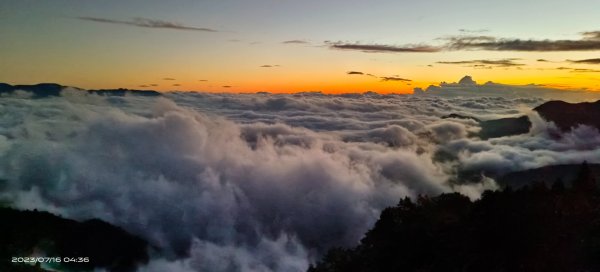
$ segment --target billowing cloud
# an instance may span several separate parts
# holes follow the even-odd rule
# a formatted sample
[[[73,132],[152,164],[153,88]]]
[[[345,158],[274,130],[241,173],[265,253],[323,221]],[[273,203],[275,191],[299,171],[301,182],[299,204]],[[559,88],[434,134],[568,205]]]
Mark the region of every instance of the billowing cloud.
[[[179,106],[167,99],[142,100],[125,97],[118,102],[101,97],[68,94],[60,98],[34,101],[17,97],[5,100],[1,108],[8,110],[7,105],[24,108],[12,117],[24,118],[34,111],[39,118],[18,124],[3,118],[1,149],[3,159],[0,163],[2,179],[7,181],[0,196],[22,208],[50,209],[72,218],[99,217],[144,237],[168,256],[189,257],[189,266],[195,271],[219,271],[224,267],[236,267],[233,271],[246,271],[245,267],[260,267],[264,271],[303,271],[311,260],[334,245],[349,245],[357,241],[375,220],[380,209],[395,202],[399,197],[421,193],[434,194],[451,190],[444,182],[444,174],[432,164],[431,160],[412,151],[416,138],[404,128],[392,127],[387,130],[367,134],[407,149],[389,149],[377,144],[343,142],[333,135],[322,134],[308,129],[281,124],[252,123],[244,125]],[[63,123],[47,122],[49,112]],[[290,113],[297,101],[289,95]],[[156,260],[147,269],[160,265],[171,266]],[[318,104],[327,107],[334,107],[327,99]]]
[[[16,207],[46,210],[74,219],[98,217],[146,239],[154,246],[154,259],[139,271],[303,271],[330,247],[354,245],[373,224],[383,208],[397,203],[399,198],[458,191],[476,199],[485,188],[497,188],[490,177],[474,183],[459,183],[460,173],[497,174],[559,163],[600,162],[600,132],[586,126],[564,133],[532,112],[531,108],[544,102],[547,89],[539,86],[512,86],[493,83],[477,84],[470,76],[455,83],[444,83],[414,95],[382,95],[375,93],[328,95],[320,93],[281,94],[167,93],[160,97],[105,97],[72,90],[57,97],[33,99],[23,93],[3,94],[0,105],[0,200]],[[476,136],[481,127],[472,118],[442,118],[450,113],[486,120],[528,115],[534,125],[527,134],[483,140]],[[579,92],[566,93],[574,99],[591,99]]]
[[[88,21],[103,23],[117,24],[148,28],[160,28],[164,29],[185,30],[191,31],[212,32],[216,32],[218,31],[210,28],[195,27],[183,25],[178,23],[160,20],[143,18],[135,18],[132,20],[127,21],[125,20],[117,20],[104,18],[94,17],[89,17],[84,16],[80,17],[77,17],[77,19]]]
[[[452,97],[457,96],[469,96],[473,97],[488,96],[493,97],[504,96],[526,98],[528,99],[533,98],[556,99],[574,102],[582,100],[587,100],[600,99],[600,93],[577,90],[572,90],[566,93],[564,89],[559,89],[536,84],[520,85],[508,85],[489,81],[482,84],[478,84],[469,76],[465,76],[458,82],[451,83],[443,82],[438,85],[430,85],[424,90],[420,88],[415,88],[414,93],[418,95],[423,94]],[[565,67],[559,67],[553,69],[566,70],[573,70],[573,68]]]

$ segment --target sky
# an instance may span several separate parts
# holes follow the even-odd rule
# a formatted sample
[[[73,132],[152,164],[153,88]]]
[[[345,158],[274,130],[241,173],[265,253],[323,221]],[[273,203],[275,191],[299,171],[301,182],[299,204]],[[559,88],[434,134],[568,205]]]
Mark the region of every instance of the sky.
[[[469,74],[480,83],[488,81],[517,85],[537,84],[569,90],[576,89],[600,91],[600,17],[596,14],[600,7],[599,1],[515,1],[432,1],[353,1],[226,0],[220,1],[22,1],[3,0],[0,6],[0,81],[12,84],[28,84],[51,82],[84,88],[117,88],[222,92],[301,92],[318,91],[333,93],[376,91],[382,93],[410,93],[416,87],[422,88],[441,82],[453,82]]]

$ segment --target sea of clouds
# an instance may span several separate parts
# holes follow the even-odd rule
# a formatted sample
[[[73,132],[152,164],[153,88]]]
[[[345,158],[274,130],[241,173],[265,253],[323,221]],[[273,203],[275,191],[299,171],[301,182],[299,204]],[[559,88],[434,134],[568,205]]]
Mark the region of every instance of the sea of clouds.
[[[378,218],[381,209],[398,203],[400,198],[459,191],[475,200],[485,189],[497,189],[496,181],[485,176],[474,182],[461,182],[456,175],[462,171],[500,175],[514,171],[562,163],[600,162],[600,134],[596,129],[581,126],[567,133],[560,132],[554,125],[543,120],[531,109],[552,97],[552,92],[504,92],[496,86],[449,84],[432,91],[413,95],[381,95],[373,93],[338,95],[314,93],[284,94],[262,94],[167,93],[162,97],[104,97],[67,89],[58,97],[35,99],[25,91],[0,96],[0,199],[18,208],[46,210],[73,219],[101,218],[151,242],[152,260],[139,271],[304,271],[332,246],[354,246]],[[472,119],[440,118],[451,113],[477,117],[483,120],[528,115],[534,126],[528,134],[483,140],[475,136],[481,127]],[[592,100],[599,97],[572,93],[569,100]]]

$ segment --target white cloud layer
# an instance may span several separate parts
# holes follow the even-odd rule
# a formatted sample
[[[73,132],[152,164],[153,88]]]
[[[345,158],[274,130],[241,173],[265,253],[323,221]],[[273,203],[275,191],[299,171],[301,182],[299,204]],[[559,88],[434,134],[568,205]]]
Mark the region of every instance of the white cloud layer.
[[[476,199],[483,190],[497,188],[489,177],[473,184],[455,184],[457,173],[466,171],[499,174],[558,163],[600,162],[600,135],[597,130],[583,126],[563,135],[552,125],[543,121],[529,109],[544,102],[544,98],[509,96],[498,96],[380,95],[374,94],[329,96],[316,93],[289,95],[172,93],[163,98],[135,97],[103,97],[70,91],[61,96],[34,100],[20,92],[0,98],[0,197],[18,207],[47,210],[77,219],[98,217],[143,237],[159,248],[156,257],[141,271],[303,271],[330,247],[354,245],[375,221],[384,207],[396,204],[401,197],[457,191]],[[473,136],[480,128],[472,119],[441,119],[450,112],[486,120],[528,114],[534,125],[529,134],[485,140]],[[442,150],[449,159],[438,159]]]

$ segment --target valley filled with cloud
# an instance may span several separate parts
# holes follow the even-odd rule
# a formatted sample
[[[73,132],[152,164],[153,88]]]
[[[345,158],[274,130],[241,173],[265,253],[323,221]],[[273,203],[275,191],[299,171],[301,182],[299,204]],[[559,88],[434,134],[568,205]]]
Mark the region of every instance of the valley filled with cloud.
[[[396,204],[401,198],[457,192],[475,200],[485,191],[500,189],[497,179],[512,172],[560,164],[600,163],[600,133],[596,127],[580,125],[564,131],[532,109],[554,98],[571,102],[596,101],[600,96],[594,93],[556,90],[537,85],[515,86],[492,83],[478,84],[468,76],[455,83],[444,83],[410,94],[382,94],[372,93],[331,95],[318,93],[273,94],[265,93],[243,94],[221,93],[172,92],[156,96],[107,96],[66,88],[57,96],[37,97],[26,91],[3,92],[0,104],[0,201],[18,209],[37,209],[79,220],[99,218],[149,241],[150,261],[138,271],[304,271],[331,247],[354,246],[373,225],[384,208]],[[493,120],[513,120],[526,115],[526,130],[519,133],[507,132]]]

